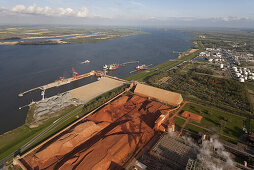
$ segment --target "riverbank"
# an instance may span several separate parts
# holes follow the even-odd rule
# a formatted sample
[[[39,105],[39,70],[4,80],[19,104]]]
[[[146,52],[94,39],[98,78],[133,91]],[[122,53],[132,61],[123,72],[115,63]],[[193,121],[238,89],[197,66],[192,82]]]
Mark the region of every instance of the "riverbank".
[[[96,42],[115,39],[118,38],[133,35],[141,34],[145,34],[147,32],[131,29],[127,29],[119,28],[117,29],[90,29],[92,30],[82,32],[82,28],[81,30],[77,30],[75,31],[79,33],[75,33],[67,34],[63,32],[64,34],[48,36],[46,36],[50,33],[48,31],[46,35],[43,34],[46,32],[38,32],[38,30],[33,30],[33,32],[29,33],[25,32],[25,31],[21,33],[16,33],[12,36],[13,32],[7,33],[9,32],[6,33],[5,37],[1,37],[2,36],[0,33],[0,45],[46,45],[67,44],[72,44],[83,43]],[[51,34],[57,34],[57,30],[53,30]],[[40,35],[42,36],[37,36]]]
[[[187,52],[182,53],[177,59],[168,61],[158,65],[150,69],[143,71],[137,73],[126,78],[125,79],[130,81],[133,80],[144,82],[147,78],[160,72],[163,72],[168,70],[184,62],[189,61],[196,57],[203,49],[203,45],[198,42],[194,41],[194,37],[191,41],[193,42],[194,46],[186,51]]]
[[[11,118],[7,117],[11,114],[3,114],[2,124],[3,128],[8,126],[10,130],[16,128],[24,123],[19,120],[26,120],[18,117],[23,114],[22,110],[15,112],[17,108],[28,103],[25,101],[20,103],[21,99],[16,100],[17,98],[17,94],[26,89],[34,87],[37,84],[41,85],[41,81],[46,82],[51,82],[57,77],[69,71],[73,64],[79,73],[90,71],[92,69],[100,69],[103,64],[113,63],[117,62],[122,63],[128,61],[140,60],[141,62],[146,64],[151,63],[156,65],[165,61],[171,57],[172,59],[176,57],[173,53],[169,57],[168,53],[176,50],[183,51],[191,47],[192,44],[188,41],[192,36],[173,31],[167,32],[155,30],[147,30],[150,34],[126,37],[100,43],[57,46],[38,46],[35,48],[32,46],[19,46],[1,47],[2,55],[6,56],[3,60],[4,65],[1,66],[5,73],[5,67],[8,68],[8,73],[12,75],[16,73],[15,81],[5,81],[1,83],[1,88],[6,88],[5,84],[8,84],[9,89],[6,93],[2,91],[1,96],[9,96],[1,102],[3,107],[2,108],[3,113],[9,112],[12,113]],[[121,68],[109,74],[118,77],[127,77],[131,70],[135,69],[136,65],[129,65]],[[25,134],[23,138],[27,138],[33,134],[26,126],[21,134]],[[91,63],[84,65],[79,63],[85,59],[89,59]],[[13,87],[17,87],[15,83],[16,82],[23,86],[11,92]],[[38,99],[34,96],[25,96],[23,99],[27,97],[33,97],[34,100],[40,100],[42,95],[38,94]],[[21,72],[22,76],[28,77],[25,80],[19,79]],[[30,68],[28,73],[24,71],[23,67]],[[12,61],[20,61],[19,67]],[[51,90],[46,93],[49,96],[54,93]],[[16,126],[11,126],[11,122],[15,122]],[[57,93],[60,89],[53,89]],[[27,101],[31,103],[31,98]],[[15,133],[11,137],[15,138]],[[13,106],[8,108],[4,106],[9,106]],[[58,66],[58,70],[54,68]],[[4,123],[8,121],[8,125]],[[11,61],[9,56],[12,56]],[[65,67],[64,70],[61,65]],[[14,95],[13,99],[10,98]],[[14,117],[17,119],[12,119]],[[51,121],[53,122],[57,119]]]

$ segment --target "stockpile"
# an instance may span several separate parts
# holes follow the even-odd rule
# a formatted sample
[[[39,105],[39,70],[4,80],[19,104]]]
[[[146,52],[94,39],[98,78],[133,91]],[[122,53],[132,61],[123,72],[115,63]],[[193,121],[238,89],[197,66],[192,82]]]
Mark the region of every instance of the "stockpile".
[[[82,122],[76,125],[43,146],[35,154],[30,154],[21,161],[25,162],[32,168],[38,167],[40,169],[47,167],[50,169],[71,169],[75,168],[80,169],[102,169],[121,168],[126,161],[130,158],[132,154],[138,152],[153,136],[155,132],[153,129],[155,120],[157,119],[160,114],[160,109],[163,108],[161,104],[153,101],[148,101],[147,99],[134,95],[133,97],[123,96],[107,105],[94,114],[89,116]]]
[[[43,116],[49,114],[56,113],[54,112],[58,111],[63,108],[72,104],[75,104],[74,101],[71,100],[72,96],[70,93],[66,92],[58,95],[47,98],[36,103],[35,117],[38,117]]]

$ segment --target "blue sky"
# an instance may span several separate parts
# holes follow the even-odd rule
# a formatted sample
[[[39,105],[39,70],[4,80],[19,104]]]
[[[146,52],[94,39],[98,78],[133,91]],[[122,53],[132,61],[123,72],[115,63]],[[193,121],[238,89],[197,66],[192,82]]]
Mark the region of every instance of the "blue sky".
[[[57,19],[63,20],[67,17],[76,17],[80,19],[73,19],[76,20],[80,20],[81,18],[92,23],[92,18],[100,18],[100,22],[103,18],[109,22],[116,23],[122,20],[125,20],[131,23],[144,22],[151,19],[163,22],[169,18],[179,19],[180,20],[184,18],[191,18],[192,20],[213,19],[222,20],[226,23],[239,20],[252,23],[254,19],[254,0],[0,0],[0,20],[7,16],[12,20],[16,14],[20,18],[24,17],[24,22],[30,18],[41,18],[46,21],[47,19],[50,20],[55,17],[60,17]],[[6,19],[1,22],[8,22]]]

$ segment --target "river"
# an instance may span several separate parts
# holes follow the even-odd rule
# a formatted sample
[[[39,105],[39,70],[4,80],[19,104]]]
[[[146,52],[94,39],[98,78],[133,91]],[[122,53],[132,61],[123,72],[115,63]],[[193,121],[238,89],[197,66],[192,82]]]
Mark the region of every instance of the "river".
[[[0,46],[0,117],[0,135],[23,124],[24,124],[28,108],[18,109],[20,107],[30,103],[33,100],[41,100],[40,92],[30,93],[19,99],[17,94],[32,88],[52,82],[62,76],[67,78],[72,76],[72,66],[80,74],[86,73],[92,70],[101,70],[103,65],[116,63],[120,64],[126,62],[139,60],[141,64],[151,64],[156,65],[175,58],[179,55],[172,51],[185,51],[194,45],[190,40],[194,35],[173,30],[145,29],[150,34],[143,34],[123,37],[117,39],[94,43],[74,44],[48,45],[28,45]],[[56,88],[46,91],[46,97],[48,97],[64,91],[72,89],[97,80],[93,76],[82,81],[72,83],[62,87]],[[135,70],[136,64],[129,64],[109,73],[109,75],[117,76],[121,78],[128,77],[130,71]],[[90,64],[79,64],[86,59],[90,60]]]

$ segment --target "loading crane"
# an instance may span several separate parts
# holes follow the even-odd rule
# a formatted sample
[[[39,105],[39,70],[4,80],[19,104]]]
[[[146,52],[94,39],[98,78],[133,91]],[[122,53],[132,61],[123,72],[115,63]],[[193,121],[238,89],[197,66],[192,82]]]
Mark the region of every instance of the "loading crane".
[[[72,75],[73,79],[77,79],[79,75],[72,66],[72,72],[73,74]]]

